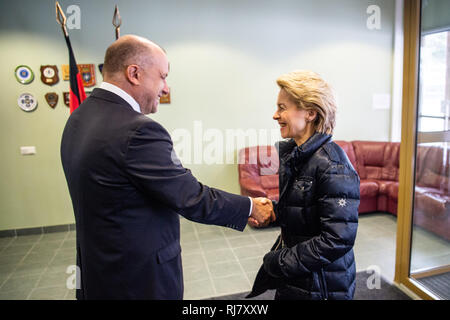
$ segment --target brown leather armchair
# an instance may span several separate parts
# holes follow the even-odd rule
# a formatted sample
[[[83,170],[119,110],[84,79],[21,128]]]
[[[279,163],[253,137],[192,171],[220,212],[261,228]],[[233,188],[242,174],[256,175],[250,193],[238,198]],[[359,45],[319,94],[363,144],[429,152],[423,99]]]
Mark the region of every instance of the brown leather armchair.
[[[399,157],[400,143],[375,142],[369,141],[352,141],[356,158],[356,169],[361,179],[360,188],[360,195],[361,199],[359,211],[360,213],[364,212],[379,211],[389,212],[395,215],[397,214],[397,206],[392,207],[392,192],[394,184],[398,186],[399,170]],[[335,142],[339,144],[340,140]]]
[[[266,197],[272,200],[278,200],[279,196],[279,183],[278,176],[279,160],[276,148],[272,146],[257,146],[243,149],[240,150],[239,155],[238,172],[239,170],[239,181],[242,195],[254,197]]]
[[[444,237],[445,239],[450,240],[450,157],[450,146],[445,149],[441,146],[429,146],[423,145],[418,147],[417,151],[416,172],[416,181],[413,223]]]

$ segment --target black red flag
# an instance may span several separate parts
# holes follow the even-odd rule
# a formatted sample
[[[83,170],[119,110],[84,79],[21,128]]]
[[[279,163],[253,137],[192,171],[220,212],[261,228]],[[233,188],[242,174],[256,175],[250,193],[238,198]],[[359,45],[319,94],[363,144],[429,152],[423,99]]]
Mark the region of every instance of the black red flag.
[[[77,66],[71,45],[69,37],[65,36],[66,43],[68,48],[70,63],[69,61],[70,75],[70,114],[86,99],[86,95],[80,73]]]
[[[58,2],[56,2],[56,16],[57,22],[61,25],[66,42],[68,48],[70,63],[69,61],[70,75],[70,114],[86,99],[86,93],[85,93],[81,77],[75,59],[69,37],[66,27],[66,18]]]

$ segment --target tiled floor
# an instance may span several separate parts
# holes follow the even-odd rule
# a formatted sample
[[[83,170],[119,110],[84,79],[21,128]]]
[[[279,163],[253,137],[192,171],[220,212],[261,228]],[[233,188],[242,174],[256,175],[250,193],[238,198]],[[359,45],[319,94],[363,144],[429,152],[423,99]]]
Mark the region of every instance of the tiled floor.
[[[183,219],[181,227],[182,231],[181,241],[185,288],[185,299],[200,299],[215,296],[219,296],[237,292],[241,292],[250,290],[252,283],[261,264],[263,255],[269,250],[279,233],[279,228],[259,229],[246,228],[243,232],[221,227],[195,224]]]
[[[416,227],[413,231],[413,237],[411,253],[411,272],[417,272],[437,266],[446,266],[450,265],[450,242],[437,237],[422,229]]]
[[[75,264],[75,232],[70,232],[55,233],[7,238],[0,238],[0,299],[74,299],[75,295],[73,290],[66,289],[66,280],[72,275],[66,273],[67,267]]]
[[[270,248],[279,233],[279,228],[261,229],[257,230],[247,227],[243,233],[222,227],[197,224],[181,218],[181,240],[185,287],[185,299],[199,299],[246,291],[250,289],[264,255]],[[74,290],[67,289],[67,284],[73,277],[70,268],[67,274],[67,268],[75,263],[75,231],[10,238],[0,238],[0,299],[74,299]],[[358,271],[365,270],[371,266],[377,266],[387,281],[392,281],[394,276],[396,229],[396,218],[388,214],[361,215],[355,247],[354,247]],[[422,245],[425,251],[431,246]]]

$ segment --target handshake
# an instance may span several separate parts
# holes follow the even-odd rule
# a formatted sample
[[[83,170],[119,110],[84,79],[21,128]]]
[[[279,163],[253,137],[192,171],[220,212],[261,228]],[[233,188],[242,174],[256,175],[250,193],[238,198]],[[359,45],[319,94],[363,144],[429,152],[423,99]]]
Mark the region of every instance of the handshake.
[[[272,201],[266,198],[261,197],[257,198],[252,198],[253,205],[251,214],[248,220],[248,224],[253,227],[265,227],[271,222],[275,221],[276,217],[274,211]]]

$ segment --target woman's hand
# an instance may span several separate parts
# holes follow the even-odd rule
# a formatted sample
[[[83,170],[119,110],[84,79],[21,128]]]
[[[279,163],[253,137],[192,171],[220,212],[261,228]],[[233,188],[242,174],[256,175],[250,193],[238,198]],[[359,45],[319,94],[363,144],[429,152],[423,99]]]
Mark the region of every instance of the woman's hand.
[[[271,222],[275,221],[276,217],[274,212],[273,205],[271,200],[267,198],[260,197],[258,198],[252,198],[253,206],[252,213],[248,220],[248,224],[253,227],[257,227],[266,226]]]
[[[252,227],[258,227],[260,226],[257,220],[252,217],[249,217],[248,222],[248,224]]]

